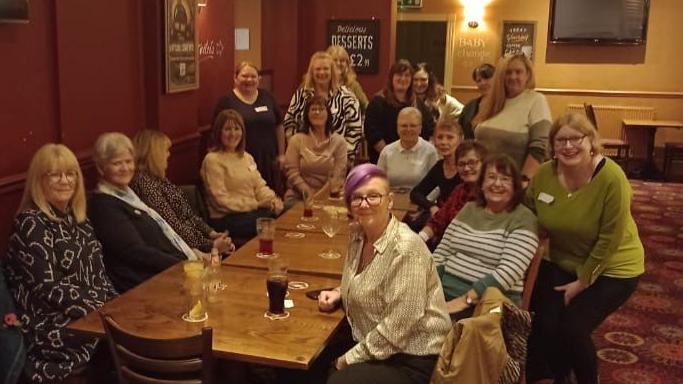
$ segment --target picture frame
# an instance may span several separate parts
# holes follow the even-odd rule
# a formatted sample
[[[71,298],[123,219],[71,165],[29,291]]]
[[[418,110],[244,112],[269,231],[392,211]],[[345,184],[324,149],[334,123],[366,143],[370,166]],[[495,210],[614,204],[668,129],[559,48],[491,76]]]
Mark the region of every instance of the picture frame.
[[[525,55],[533,62],[535,54],[536,21],[510,21],[506,20],[503,21],[501,41],[501,56],[503,57],[512,56],[520,53]]]
[[[176,93],[200,88],[199,87],[198,37],[196,0],[164,0],[165,28],[165,87],[166,93]]]

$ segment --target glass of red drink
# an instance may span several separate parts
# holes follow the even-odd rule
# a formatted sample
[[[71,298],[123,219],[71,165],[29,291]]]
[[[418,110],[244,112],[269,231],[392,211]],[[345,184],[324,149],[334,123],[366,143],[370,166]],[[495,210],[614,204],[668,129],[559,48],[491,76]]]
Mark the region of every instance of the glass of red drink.
[[[258,218],[256,222],[257,235],[259,240],[259,250],[256,255],[257,257],[264,258],[269,258],[273,256],[273,241],[275,236],[275,232],[276,226],[275,219],[271,218]]]
[[[303,217],[301,217],[301,221],[308,222],[318,221],[318,218],[314,216],[314,210],[313,212],[314,202],[314,195],[307,191],[302,192],[302,196],[304,207]]]

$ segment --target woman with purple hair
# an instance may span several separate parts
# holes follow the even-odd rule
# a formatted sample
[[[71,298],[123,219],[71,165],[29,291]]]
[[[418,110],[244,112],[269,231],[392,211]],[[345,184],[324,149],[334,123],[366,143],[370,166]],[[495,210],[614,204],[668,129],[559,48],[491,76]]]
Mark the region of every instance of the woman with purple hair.
[[[319,296],[319,306],[322,311],[332,311],[342,304],[346,313],[353,339],[352,347],[335,360],[337,371],[328,379],[328,383],[368,383],[377,381],[395,383],[428,383],[443,342],[451,327],[451,322],[447,313],[442,289],[431,254],[422,240],[403,223],[399,222],[391,213],[393,199],[385,172],[373,164],[363,164],[353,168],[346,179],[345,192],[346,204],[358,225],[358,230],[352,234],[347,257],[343,271],[341,286],[329,291],[323,291]]]

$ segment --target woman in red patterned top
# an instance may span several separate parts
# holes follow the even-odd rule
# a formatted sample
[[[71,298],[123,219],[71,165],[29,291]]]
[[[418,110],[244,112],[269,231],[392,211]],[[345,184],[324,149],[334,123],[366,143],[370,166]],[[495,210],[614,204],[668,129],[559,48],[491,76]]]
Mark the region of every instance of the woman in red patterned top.
[[[419,236],[433,249],[438,245],[445,230],[453,219],[467,202],[474,199],[474,195],[473,190],[476,186],[480,171],[482,161],[486,155],[486,148],[481,144],[472,140],[466,140],[461,143],[456,150],[455,157],[457,171],[460,176],[462,183],[455,187],[444,204],[429,220],[423,229],[419,232]]]

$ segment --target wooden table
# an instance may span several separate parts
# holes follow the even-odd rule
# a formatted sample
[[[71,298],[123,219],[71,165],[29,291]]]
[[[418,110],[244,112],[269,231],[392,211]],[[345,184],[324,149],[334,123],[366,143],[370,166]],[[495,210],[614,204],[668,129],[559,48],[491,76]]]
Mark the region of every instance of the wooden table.
[[[399,192],[393,191],[393,197],[394,201],[393,210],[402,211],[417,211],[417,206],[411,202],[410,197],[410,191],[404,192]],[[329,189],[326,183],[316,194],[315,199],[318,204],[328,205],[345,206],[345,200],[329,200]]]
[[[654,151],[655,137],[657,129],[661,127],[664,128],[683,128],[683,123],[672,120],[647,120],[623,119],[622,123],[624,131],[628,129],[647,129],[647,134],[646,138],[647,142],[647,156],[645,168],[643,172],[644,175],[650,177],[656,176],[658,173],[654,160]]]
[[[298,203],[296,204],[286,212],[276,219],[276,228],[289,231],[297,231],[309,233],[312,232],[323,233],[321,226],[322,215],[323,213],[321,204],[326,204],[326,202],[315,204],[314,213],[314,217],[318,217],[318,220],[313,222],[305,222],[301,220],[304,210],[303,203]],[[345,208],[343,208],[343,212],[341,215],[341,226],[338,235],[349,235],[348,221]],[[301,227],[301,223],[309,227],[306,229]],[[338,207],[339,209],[343,207]]]
[[[289,272],[316,275],[341,279],[343,265],[348,247],[348,234],[344,235],[339,234],[330,240],[324,233],[298,231],[304,234],[305,238],[297,239],[286,237],[292,231],[277,230],[274,242],[274,251],[280,255],[286,257],[289,262]],[[267,260],[255,257],[259,247],[257,239],[252,239],[223,261],[225,265],[260,269],[264,271],[268,267]],[[331,247],[343,255],[337,259],[323,259],[319,254]]]
[[[289,309],[290,317],[283,320],[269,320],[263,316],[268,306],[265,283],[266,273],[262,270],[222,266],[221,271],[222,280],[228,285],[221,293],[217,302],[208,306],[209,319],[202,323],[187,323],[180,318],[184,310],[187,292],[183,287],[184,275],[181,262],[106,304],[101,311],[112,316],[122,327],[132,333],[160,339],[183,337],[199,333],[202,326],[213,327],[213,349],[215,357],[286,368],[307,369],[326,345],[343,320],[343,312],[321,313],[317,307],[317,302],[305,297],[305,290],[291,290],[288,298],[294,301],[294,308]],[[78,333],[104,337],[104,332],[98,314],[92,311],[88,316],[71,323],[67,328]],[[339,286],[339,280],[307,275],[290,274],[290,281],[306,281],[309,285],[308,290]]]

